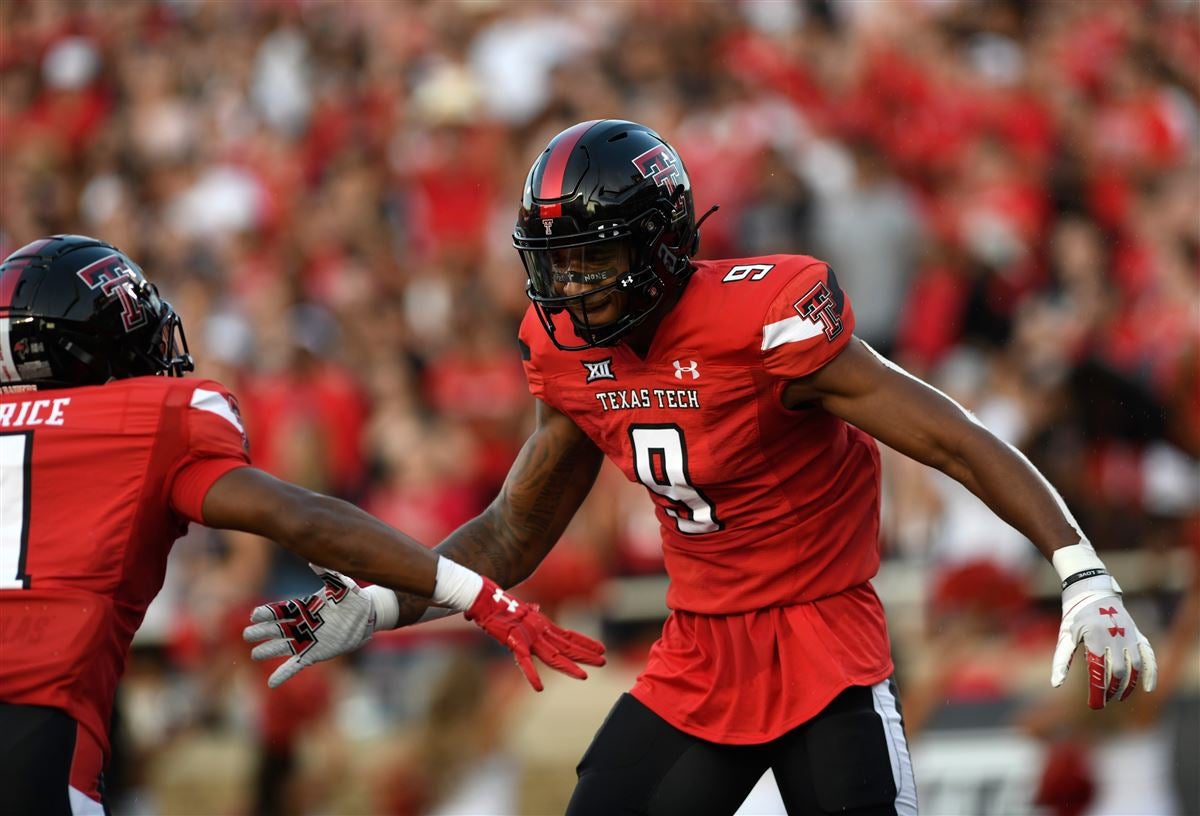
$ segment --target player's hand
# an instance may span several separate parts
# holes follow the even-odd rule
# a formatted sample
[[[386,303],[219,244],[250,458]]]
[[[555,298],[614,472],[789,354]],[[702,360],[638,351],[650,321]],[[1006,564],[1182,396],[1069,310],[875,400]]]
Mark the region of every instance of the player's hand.
[[[541,612],[536,604],[527,604],[508,595],[492,580],[483,576],[483,588],[464,616],[511,650],[517,663],[534,689],[541,692],[543,687],[530,655],[535,655],[548,666],[577,679],[585,679],[588,675],[576,663],[598,666],[605,665],[603,644],[576,632],[560,628]]]
[[[1123,604],[1119,588],[1109,576],[1102,575],[1068,586],[1063,593],[1063,618],[1053,661],[1051,684],[1057,688],[1064,682],[1077,646],[1081,640],[1084,644],[1089,676],[1089,707],[1101,710],[1109,700],[1125,700],[1140,683],[1147,692],[1154,690],[1156,684],[1157,666],[1154,653],[1148,640],[1139,631]]]
[[[247,642],[264,641],[252,649],[251,658],[256,661],[291,656],[269,676],[268,685],[272,688],[278,687],[308,665],[354,651],[368,642],[374,632],[376,613],[373,601],[352,579],[337,572],[310,565],[325,584],[321,590],[309,596],[263,605],[253,610],[251,617],[252,624],[244,629],[243,636]]]

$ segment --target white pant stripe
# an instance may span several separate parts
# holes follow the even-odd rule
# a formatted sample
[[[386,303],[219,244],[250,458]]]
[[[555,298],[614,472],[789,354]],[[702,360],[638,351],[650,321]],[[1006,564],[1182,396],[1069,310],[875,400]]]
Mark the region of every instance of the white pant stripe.
[[[70,785],[68,791],[71,810],[73,816],[105,816],[102,804],[92,799],[82,792]]]
[[[902,725],[900,713],[889,681],[885,680],[872,686],[873,707],[883,721],[886,732],[888,751],[897,793],[895,804],[897,816],[917,816],[918,809],[915,779],[910,756]]]

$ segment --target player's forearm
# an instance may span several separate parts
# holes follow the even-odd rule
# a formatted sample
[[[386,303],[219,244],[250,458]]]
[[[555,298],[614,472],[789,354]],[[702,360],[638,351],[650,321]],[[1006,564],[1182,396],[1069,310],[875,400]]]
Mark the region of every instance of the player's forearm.
[[[558,540],[595,481],[602,459],[602,453],[569,419],[539,402],[539,426],[522,448],[498,496],[481,514],[458,528],[436,547],[438,553],[492,579],[503,588],[512,587],[530,576]],[[400,596],[400,626],[420,620],[427,608],[418,598]]]
[[[534,571],[549,549],[549,545],[534,549],[517,537],[509,525],[499,522],[494,507],[489,507],[487,511],[458,528],[435,548],[439,554],[492,579],[503,588],[509,588],[523,581]],[[429,598],[409,593],[396,592],[399,611],[397,626],[404,626],[450,614],[430,605]]]
[[[350,503],[318,494],[311,494],[304,509],[279,539],[280,543],[306,560],[394,590],[413,593],[428,598],[435,589],[438,557],[414,539],[376,519]]]
[[[960,482],[983,501],[1001,518],[1027,537],[1049,560],[1055,550],[1078,543],[1084,535],[1057,492],[1021,453],[980,426],[972,424],[960,435],[955,450],[949,451],[939,468]]]
[[[1083,535],[1056,491],[1018,451],[991,433],[957,402],[898,368],[864,343],[852,344],[836,359],[808,380],[789,383],[790,405],[814,392],[825,408],[903,454],[942,471],[966,486],[998,515],[1032,541],[1049,560],[1054,551],[1078,543]]]
[[[509,588],[528,578],[544,558],[557,539],[557,534],[551,540],[545,535],[549,531],[531,518],[526,525],[515,525],[498,506],[498,500],[482,513],[453,532],[435,548],[438,553],[491,578],[503,588]]]

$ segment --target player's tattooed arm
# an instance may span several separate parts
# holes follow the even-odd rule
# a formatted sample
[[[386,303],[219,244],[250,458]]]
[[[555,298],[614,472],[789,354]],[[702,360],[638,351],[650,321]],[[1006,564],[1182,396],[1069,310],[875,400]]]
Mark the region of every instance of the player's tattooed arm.
[[[901,453],[948,474],[981,498],[995,513],[1030,539],[1049,560],[1056,549],[1075,544],[1084,537],[1055,490],[1021,453],[994,435],[948,396],[894,366],[857,338],[832,361],[809,377],[789,382],[782,393],[785,406],[792,407],[814,402]]]
[[[499,494],[483,513],[461,526],[436,547],[439,553],[496,581],[501,586],[507,588],[527,579],[557,541],[591,489],[603,460],[603,454],[570,418],[539,400],[537,404],[537,425],[516,459]],[[399,624],[403,625],[417,621],[427,608],[427,599],[397,592],[401,610]]]

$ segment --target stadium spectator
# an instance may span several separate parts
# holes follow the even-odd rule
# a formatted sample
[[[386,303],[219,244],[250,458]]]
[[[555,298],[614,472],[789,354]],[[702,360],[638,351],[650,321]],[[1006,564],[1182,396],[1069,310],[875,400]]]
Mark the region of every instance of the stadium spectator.
[[[12,0],[0,4],[0,258],[39,235],[68,230],[101,235],[147,264],[186,320],[201,376],[225,383],[248,402],[255,385],[283,376],[293,306],[315,304],[333,315],[340,339],[321,363],[348,376],[362,402],[353,490],[387,501],[398,478],[446,496],[446,476],[415,471],[430,456],[381,447],[384,426],[419,427],[440,468],[455,450],[450,502],[390,502],[392,511],[444,526],[483,510],[533,422],[532,400],[513,401],[520,362],[512,339],[527,305],[506,235],[528,158],[571,121],[620,114],[674,135],[696,184],[723,207],[704,227],[707,257],[747,256],[765,250],[821,254],[812,221],[821,203],[849,188],[854,144],[873,145],[925,228],[897,320],[896,361],[942,384],[940,366],[978,360],[1016,387],[1027,427],[1014,441],[1053,482],[1104,556],[1117,550],[1132,563],[1127,594],[1145,628],[1164,632],[1173,614],[1181,524],[1197,512],[1200,445],[1200,266],[1200,33],[1187,0],[1108,0],[1103,3],[1028,3],[1011,0],[726,3],[596,2],[263,2],[179,3],[166,0]],[[203,718],[186,702],[203,679],[169,647],[175,626],[211,628],[214,615],[242,618],[255,599],[305,593],[306,565],[270,543],[197,528],[174,548],[166,582],[132,648],[164,664],[159,697],[132,683],[120,687],[131,764],[110,788],[117,810],[160,810],[224,788],[223,808],[253,809],[229,771],[254,744],[261,683],[243,662],[227,667]],[[582,541],[604,580],[550,582],[566,612],[605,629],[661,625],[662,552],[650,507],[613,468],[592,489],[590,512],[553,554]],[[957,501],[915,501],[930,485],[884,451],[883,568],[877,585],[887,607],[901,690],[927,660],[926,583],[964,517]],[[356,756],[374,752],[359,706],[402,736],[421,716],[421,667],[465,646],[419,628],[420,650],[398,633],[335,668],[340,684],[329,732]],[[1023,185],[1041,189],[1050,212],[1015,280],[967,253],[953,199],[983,170],[965,159],[986,138]],[[439,159],[441,133],[481,134],[468,231],[431,217],[428,180],[454,190]],[[1065,223],[1093,225],[1100,250],[1068,292],[1055,270]],[[290,800],[335,813],[311,753],[301,753]],[[501,382],[504,396],[472,406],[476,358],[487,343],[487,383]],[[869,307],[875,290],[832,261],[856,310]],[[1012,212],[977,194],[971,223],[1013,223]],[[282,74],[290,110],[308,115],[278,118],[263,83]],[[1014,671],[1042,682],[1036,648],[1013,655]],[[1057,618],[1046,581],[1028,585],[1041,613]],[[950,788],[927,761],[928,805]],[[480,255],[429,259],[460,238]],[[1075,317],[1080,294],[1108,311]],[[68,131],[45,130],[48,99]],[[606,693],[591,683],[566,685],[577,698]],[[338,443],[342,463],[355,461],[350,433]],[[1196,676],[1186,674],[1176,698],[1195,694]],[[157,727],[161,699],[177,726]],[[221,205],[187,224],[201,200]],[[997,803],[994,784],[969,801]],[[485,342],[461,327],[487,326]],[[449,420],[452,445],[436,439]]]

